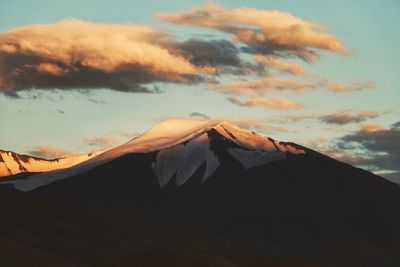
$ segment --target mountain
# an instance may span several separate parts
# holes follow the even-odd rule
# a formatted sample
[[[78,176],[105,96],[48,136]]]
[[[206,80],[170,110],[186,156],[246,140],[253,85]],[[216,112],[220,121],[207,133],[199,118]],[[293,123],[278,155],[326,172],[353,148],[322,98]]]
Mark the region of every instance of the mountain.
[[[219,166],[218,152],[211,147],[212,139],[224,139],[228,153],[239,162],[245,169],[305,152],[295,144],[276,141],[271,138],[266,138],[251,132],[243,130],[229,123],[188,119],[171,119],[160,123],[144,134],[135,138],[124,144],[85,161],[68,168],[31,176],[30,179],[16,180],[12,181],[16,188],[25,191],[29,191],[56,181],[86,172],[98,166],[128,154],[148,153],[157,152],[156,159],[150,164],[156,174],[161,188],[169,183],[175,173],[177,185],[184,184],[204,162],[206,168],[202,180],[203,182],[208,179]]]
[[[0,177],[5,176],[28,172],[45,172],[57,169],[70,167],[80,162],[85,161],[96,156],[102,152],[95,152],[82,155],[68,157],[49,160],[47,159],[20,154],[10,151],[0,150]]]
[[[175,119],[162,122],[144,134],[120,146],[68,168],[20,177],[10,175],[0,186],[0,203],[9,203],[6,207],[11,210],[0,221],[0,229],[12,229],[14,223],[32,238],[27,241],[16,233],[12,237],[13,242],[21,244],[35,255],[51,250],[68,260],[78,260],[90,266],[97,266],[99,252],[104,259],[105,266],[125,266],[110,256],[127,259],[130,265],[145,266],[143,259],[151,266],[186,266],[193,263],[202,266],[400,266],[400,214],[398,207],[400,200],[400,186],[361,169],[356,168],[294,143],[280,142],[239,128],[229,123],[198,120]],[[81,255],[79,250],[64,250],[68,243],[85,247],[92,254]],[[41,240],[40,247],[32,247],[33,240]],[[158,257],[162,259],[158,264],[153,261]],[[20,217],[21,212],[27,212],[26,216]]]

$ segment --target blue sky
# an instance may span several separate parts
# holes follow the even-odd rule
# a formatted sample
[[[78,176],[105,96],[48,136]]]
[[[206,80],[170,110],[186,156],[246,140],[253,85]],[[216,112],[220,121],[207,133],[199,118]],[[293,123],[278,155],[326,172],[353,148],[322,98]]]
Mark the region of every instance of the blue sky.
[[[195,111],[213,118],[256,122],[255,130],[278,139],[293,141],[329,152],[336,139],[359,131],[363,125],[378,125],[386,130],[399,119],[400,87],[400,54],[397,50],[400,46],[400,36],[397,32],[400,24],[400,2],[396,0],[381,1],[341,0],[265,1],[222,1],[214,2],[228,9],[247,7],[262,10],[277,10],[289,13],[304,20],[323,25],[326,32],[338,38],[352,54],[345,56],[329,51],[319,51],[320,61],[309,63],[295,60],[303,65],[306,71],[342,84],[373,82],[375,88],[352,92],[340,93],[317,89],[307,92],[279,91],[272,95],[302,103],[305,108],[293,110],[272,109],[264,106],[246,107],[236,105],[226,100],[227,95],[212,89],[203,83],[191,85],[172,83],[156,83],[163,93],[155,94],[121,92],[104,88],[85,90],[52,90],[37,88],[27,91],[20,91],[18,99],[0,93],[0,148],[27,154],[32,147],[43,145],[57,146],[66,151],[81,153],[100,148],[89,144],[88,140],[99,138],[113,139],[118,143],[144,131],[163,118],[172,117],[188,117]],[[212,38],[230,40],[230,35],[215,29],[168,23],[156,18],[156,12],[184,12],[195,6],[203,6],[210,2],[198,1],[51,1],[0,1],[0,33],[33,24],[52,23],[68,18],[72,18],[99,23],[131,23],[144,25],[171,34],[178,40],[208,36]],[[341,112],[356,114],[363,111],[374,112],[379,114],[361,121],[339,124],[330,124],[323,121],[321,117]],[[232,83],[239,78],[228,75],[219,79],[221,83]],[[287,120],[291,116],[303,116],[301,120],[294,122]]]

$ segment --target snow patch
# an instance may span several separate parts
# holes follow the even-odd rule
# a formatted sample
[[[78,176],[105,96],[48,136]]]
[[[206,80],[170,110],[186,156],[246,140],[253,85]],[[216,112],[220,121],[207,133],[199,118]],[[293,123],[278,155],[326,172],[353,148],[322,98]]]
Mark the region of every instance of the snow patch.
[[[210,143],[208,139],[208,135],[205,133],[191,140],[187,144],[182,144],[162,150],[157,155],[156,162],[153,162],[152,167],[154,169],[160,185],[163,186],[167,185],[174,175],[176,175],[176,183],[178,186],[184,184],[205,161],[206,165],[206,169],[203,175],[202,182],[209,178],[218,166],[219,164],[218,158],[210,148]]]

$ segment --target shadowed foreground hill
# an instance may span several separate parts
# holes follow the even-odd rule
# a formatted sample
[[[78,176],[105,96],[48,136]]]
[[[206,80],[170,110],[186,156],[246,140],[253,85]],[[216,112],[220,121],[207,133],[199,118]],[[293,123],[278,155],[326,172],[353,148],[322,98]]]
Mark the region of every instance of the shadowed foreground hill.
[[[240,242],[233,243],[223,239],[198,232],[186,228],[158,222],[145,217],[132,214],[128,215],[102,216],[44,199],[33,199],[23,193],[1,187],[0,194],[0,251],[1,265],[9,267],[21,267],[28,266],[32,267],[85,266],[164,266],[168,267],[183,266],[219,266],[223,267],[246,266],[321,267],[328,266],[282,250],[270,250],[259,248],[251,244],[251,240],[244,239]]]

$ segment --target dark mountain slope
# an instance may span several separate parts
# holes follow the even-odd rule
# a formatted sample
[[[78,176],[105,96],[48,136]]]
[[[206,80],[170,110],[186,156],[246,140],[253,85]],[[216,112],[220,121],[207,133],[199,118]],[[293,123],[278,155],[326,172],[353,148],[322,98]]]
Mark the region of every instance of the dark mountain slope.
[[[254,239],[263,248],[278,248],[340,266],[397,266],[400,262],[400,213],[398,207],[400,200],[400,190],[399,186],[373,174],[315,153],[308,153],[273,162],[249,169],[245,169],[226,151],[232,144],[221,136],[210,134],[212,147],[218,156],[220,165],[213,175],[203,184],[200,179],[204,170],[204,165],[183,186],[176,186],[173,178],[166,187],[161,188],[153,171],[150,167],[157,153],[137,154],[129,154],[102,165],[86,173],[57,182],[28,193],[40,197],[55,199],[86,210],[95,211],[99,214],[124,214],[139,213],[170,224],[183,225],[223,238],[242,237]]]
[[[0,202],[6,210],[2,229],[13,229],[12,241],[34,254],[57,250],[52,256],[61,256],[64,248],[69,251],[66,260],[95,265],[101,263],[117,266],[141,264],[147,261],[152,266],[172,264],[176,266],[356,266],[365,267],[371,266],[400,267],[400,186],[363,170],[356,168],[295,144],[278,142],[245,132],[225,124],[199,125],[194,133],[174,136],[172,146],[164,146],[172,140],[159,138],[159,132],[171,134],[165,124],[144,135],[76,167],[59,172],[46,173],[38,176],[24,176],[20,182],[14,177],[9,180],[19,188],[32,190],[24,193],[9,189],[10,185],[0,185],[8,193],[0,194]],[[209,176],[205,175],[211,164],[214,168]],[[143,246],[143,240],[150,240],[150,246]],[[160,147],[164,148],[147,152],[148,148]],[[250,162],[252,167],[244,168]],[[7,237],[7,230],[2,233]]]

